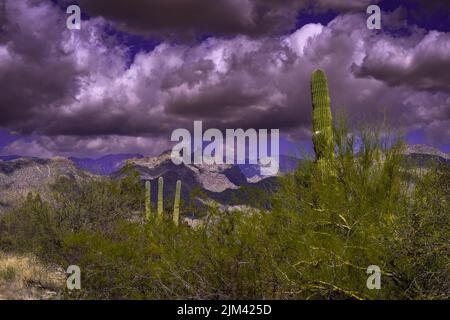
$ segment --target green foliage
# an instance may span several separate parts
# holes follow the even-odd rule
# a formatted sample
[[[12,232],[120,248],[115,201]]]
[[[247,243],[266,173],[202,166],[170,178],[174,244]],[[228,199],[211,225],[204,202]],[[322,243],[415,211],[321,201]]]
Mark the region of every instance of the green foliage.
[[[410,210],[404,210],[401,215],[397,215],[394,227],[395,240],[390,244],[389,251],[393,253],[392,263],[397,270],[399,281],[398,285],[402,288],[406,299],[450,299],[450,244],[449,240],[450,230],[449,216],[450,208],[450,167],[445,164],[438,164],[418,178],[414,189],[412,193],[413,201],[409,203]]]
[[[14,249],[19,252],[33,252],[50,261],[60,251],[59,242],[61,234],[51,206],[47,203],[41,200],[40,196],[29,193],[20,208],[2,217],[0,225],[0,247],[5,250]]]
[[[300,292],[310,298],[353,298],[357,299],[376,298],[391,298],[400,295],[395,288],[389,249],[389,244],[392,239],[395,216],[400,215],[407,207],[407,187],[403,181],[397,157],[393,154],[387,156],[383,163],[377,162],[374,157],[376,153],[371,147],[371,143],[360,146],[362,154],[357,156],[354,147],[347,144],[341,148],[331,169],[336,172],[336,176],[323,176],[321,168],[316,166],[311,162],[306,162],[295,174],[285,178],[284,188],[278,196],[279,200],[274,210],[279,219],[277,228],[282,229],[281,243],[291,242],[288,246],[296,248],[290,257],[290,250],[286,249],[287,254],[284,258],[289,261],[289,267],[283,271],[289,279],[295,279],[291,292]],[[365,281],[367,277],[365,270],[370,265],[378,265],[383,272],[383,291],[367,290]],[[395,144],[391,149],[382,151],[386,154],[395,153],[398,148]],[[369,159],[364,159],[364,153],[368,154]],[[372,165],[365,165],[368,160]],[[288,225],[281,224],[284,220]]]
[[[143,200],[141,183],[138,175],[133,174],[121,180],[99,179],[93,179],[83,182],[78,182],[65,177],[58,180],[52,188],[52,199],[49,203],[41,200],[40,196],[29,194],[20,207],[6,214],[0,221],[0,248],[5,250],[28,251],[34,252],[47,261],[54,262],[61,253],[61,244],[63,239],[68,233],[77,232],[83,230],[107,233],[113,228],[119,219],[124,219],[132,221],[141,219],[143,210],[142,206]]]
[[[10,266],[9,266],[4,269],[0,269],[0,283],[4,281],[5,282],[11,282],[15,280],[17,276],[17,271],[14,267]]]
[[[312,161],[303,160],[297,171],[280,179],[280,189],[271,200],[260,194],[260,203],[271,202],[270,209],[224,212],[214,208],[209,209],[198,226],[190,227],[181,221],[178,226],[169,219],[160,219],[152,215],[144,222],[142,218],[145,212],[144,187],[137,176],[132,174],[119,181],[104,179],[78,183],[64,178],[55,185],[52,199],[46,202],[35,195],[29,195],[22,206],[0,219],[0,249],[31,252],[64,268],[73,264],[80,266],[82,273],[82,290],[64,293],[68,299],[273,299],[449,299],[449,217],[450,171],[448,166],[433,166],[417,175],[404,167],[401,141],[381,135],[379,131],[366,128],[355,132],[343,120],[334,130],[335,160],[329,164],[335,175],[323,175],[321,168]],[[368,265],[378,265],[382,271],[381,290],[369,290],[366,286]]]

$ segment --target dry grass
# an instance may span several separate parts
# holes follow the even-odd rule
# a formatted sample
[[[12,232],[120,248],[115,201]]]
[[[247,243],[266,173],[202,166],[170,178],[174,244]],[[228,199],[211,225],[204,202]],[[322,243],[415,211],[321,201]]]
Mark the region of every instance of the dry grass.
[[[6,254],[0,252],[0,300],[25,300],[48,299],[57,299],[62,288],[65,282],[65,276],[63,270],[59,270],[53,267],[46,266],[39,262],[35,257],[29,256],[22,256]]]

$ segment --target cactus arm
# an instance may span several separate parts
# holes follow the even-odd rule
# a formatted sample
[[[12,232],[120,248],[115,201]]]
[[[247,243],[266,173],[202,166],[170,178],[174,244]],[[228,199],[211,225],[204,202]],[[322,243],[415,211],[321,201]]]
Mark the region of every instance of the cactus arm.
[[[146,193],[145,194],[145,204],[146,218],[147,222],[150,218],[151,216],[151,186],[150,181],[146,181],[145,186]]]
[[[174,224],[178,226],[179,225],[180,209],[181,187],[181,182],[179,179],[176,184],[176,188],[174,204],[173,217]]]
[[[160,177],[158,181],[158,193],[157,212],[157,219],[160,220],[162,219],[163,215],[163,193],[164,181],[163,177]]]

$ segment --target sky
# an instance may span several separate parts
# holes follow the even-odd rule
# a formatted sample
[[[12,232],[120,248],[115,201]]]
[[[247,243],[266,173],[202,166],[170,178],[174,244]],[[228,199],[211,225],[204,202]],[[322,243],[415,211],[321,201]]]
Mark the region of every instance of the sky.
[[[291,143],[310,145],[311,121],[310,76],[314,69],[322,68],[328,75],[333,113],[343,110],[354,123],[380,123],[386,117],[393,127],[404,132],[409,143],[425,143],[450,153],[450,1],[446,0],[214,0],[78,0],[0,0],[0,153],[43,157],[74,156],[96,157],[113,153],[136,153],[156,155],[169,148],[171,132],[178,128],[192,129],[194,120],[202,120],[205,128],[234,129],[281,129],[283,149],[288,149]],[[378,4],[382,11],[382,30],[368,30],[366,8],[372,4]],[[82,12],[81,30],[68,30],[66,8],[73,3],[79,5]]]

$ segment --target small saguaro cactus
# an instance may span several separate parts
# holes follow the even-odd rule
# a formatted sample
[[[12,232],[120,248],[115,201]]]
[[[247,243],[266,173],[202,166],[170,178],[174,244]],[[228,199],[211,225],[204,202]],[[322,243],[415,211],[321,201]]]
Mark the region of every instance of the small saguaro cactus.
[[[332,116],[330,104],[330,99],[328,89],[328,83],[327,78],[323,70],[318,69],[313,72],[311,82],[312,105],[313,109],[312,119],[313,121],[313,137],[314,149],[316,157],[316,160],[320,167],[328,167],[330,163],[334,158],[334,144],[333,139]]]
[[[146,191],[145,196],[145,206],[146,218],[147,222],[150,218],[151,216],[151,186],[150,181],[146,181],[145,186]]]
[[[177,225],[179,224],[180,211],[180,207],[181,189],[181,182],[179,179],[176,184],[176,189],[174,203],[173,216],[173,220],[176,226]]]
[[[157,221],[162,221],[164,213],[163,206],[164,181],[163,177],[159,177],[158,182],[157,205]],[[181,182],[179,179],[176,184],[176,189],[173,210],[173,222],[177,225],[179,224],[180,210],[181,188]],[[151,216],[151,192],[150,194],[151,186],[150,181],[146,181],[145,185],[146,189],[145,195],[145,199],[146,221],[150,220]]]
[[[163,195],[164,181],[163,177],[159,177],[158,182],[158,191],[157,210],[157,219],[160,220],[162,219],[163,215]]]

